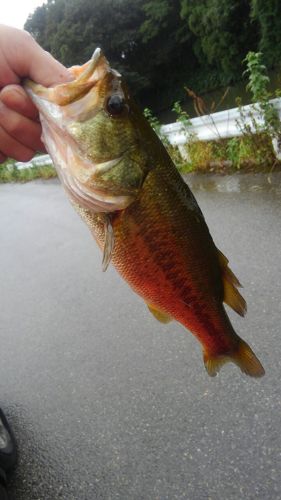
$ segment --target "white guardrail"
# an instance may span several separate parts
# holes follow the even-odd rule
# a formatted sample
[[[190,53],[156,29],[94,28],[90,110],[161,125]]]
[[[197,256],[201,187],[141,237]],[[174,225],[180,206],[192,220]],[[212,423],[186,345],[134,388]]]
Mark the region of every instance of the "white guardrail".
[[[34,166],[44,166],[52,164],[52,161],[49,155],[47,154],[44,155],[36,156],[30,161],[26,162],[16,162],[15,165],[18,169],[30,168]]]
[[[258,105],[247,105],[240,108],[234,108],[215,113],[190,119],[190,125],[186,129],[181,122],[161,126],[161,134],[165,135],[171,144],[178,147],[183,157],[186,158],[187,154],[184,146],[188,141],[190,134],[194,135],[201,141],[215,140],[221,138],[229,138],[239,136],[243,133],[239,124],[241,121],[241,111],[243,116],[243,124],[250,126],[253,130],[253,119],[262,128],[263,124],[262,114],[258,111]],[[31,167],[35,165],[40,166],[46,165],[52,163],[49,155],[35,156],[32,161],[24,163],[20,162],[15,163],[18,169]],[[281,98],[277,98],[270,101],[276,109],[281,121]],[[280,146],[274,138],[273,145],[277,158],[281,160],[281,153]]]
[[[215,113],[194,118],[190,120],[191,125],[185,128],[181,122],[177,122],[172,124],[164,125],[160,129],[162,134],[167,137],[168,141],[173,145],[178,147],[183,157],[187,155],[184,145],[188,142],[188,135],[195,134],[198,140],[205,141],[214,140],[222,138],[228,138],[240,136],[243,132],[241,125],[248,125],[254,132],[253,119],[259,126],[263,127],[264,121],[260,112],[257,104],[251,104],[238,108],[234,108]],[[271,99],[270,102],[278,112],[279,118],[281,121],[281,98]],[[280,146],[274,138],[273,145],[277,157],[281,160],[281,155]]]

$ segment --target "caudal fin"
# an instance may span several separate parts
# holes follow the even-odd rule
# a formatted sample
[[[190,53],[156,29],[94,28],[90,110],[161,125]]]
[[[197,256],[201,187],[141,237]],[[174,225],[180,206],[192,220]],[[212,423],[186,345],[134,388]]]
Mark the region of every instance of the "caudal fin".
[[[206,351],[204,354],[204,361],[205,367],[209,375],[213,377],[216,376],[220,369],[224,364],[228,362],[232,362],[238,365],[242,372],[250,376],[255,377],[262,377],[265,373],[264,369],[262,365],[252,350],[246,342],[239,338],[237,349],[230,354],[224,355],[217,355],[219,356],[209,355]]]

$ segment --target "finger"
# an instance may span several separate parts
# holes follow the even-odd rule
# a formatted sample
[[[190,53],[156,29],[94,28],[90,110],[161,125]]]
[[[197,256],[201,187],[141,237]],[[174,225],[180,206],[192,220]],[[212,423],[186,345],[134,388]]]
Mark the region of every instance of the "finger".
[[[5,155],[0,152],[0,163],[3,163],[7,158]]]
[[[35,151],[40,150],[44,150],[43,142],[42,144],[41,140],[41,125],[37,122],[31,120],[21,115],[15,111],[8,108],[2,103],[0,101],[0,124],[5,131],[12,137],[25,146]]]
[[[1,154],[14,159],[18,161],[26,162],[31,160],[35,153],[35,151],[22,145],[21,143],[17,141],[12,137],[0,126],[0,146]]]
[[[14,85],[8,85],[2,90],[0,94],[0,98],[1,102],[11,109],[18,112],[26,117],[34,120],[38,118],[38,111],[27,94],[24,90],[20,85]]]

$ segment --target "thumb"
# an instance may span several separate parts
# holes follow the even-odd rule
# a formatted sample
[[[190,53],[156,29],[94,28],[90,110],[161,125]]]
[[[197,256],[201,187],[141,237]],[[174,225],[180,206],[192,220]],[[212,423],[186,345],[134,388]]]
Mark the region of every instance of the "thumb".
[[[10,81],[6,81],[5,84],[14,83],[19,83],[21,79],[27,77],[45,86],[49,86],[56,83],[66,82],[72,80],[71,76],[65,67],[55,59],[49,53],[42,49],[28,32],[2,25],[0,25],[0,59],[2,51],[8,67],[7,78]]]
[[[34,81],[46,87],[56,84],[65,82],[69,81],[73,79],[67,69],[59,62],[49,53],[45,51],[35,42],[29,49],[31,53],[33,58],[31,62],[28,66],[28,76]]]

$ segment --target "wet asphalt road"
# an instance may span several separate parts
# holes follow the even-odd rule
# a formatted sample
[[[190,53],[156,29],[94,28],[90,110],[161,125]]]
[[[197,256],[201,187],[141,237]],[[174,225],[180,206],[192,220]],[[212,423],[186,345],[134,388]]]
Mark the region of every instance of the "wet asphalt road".
[[[12,423],[19,445],[19,465],[11,480],[10,491],[16,500],[92,500],[96,499],[147,500],[181,499],[198,500],[281,499],[281,376],[280,288],[281,276],[281,192],[270,187],[268,191],[252,177],[246,186],[241,183],[242,192],[226,192],[224,188],[240,191],[235,180],[214,191],[213,179],[209,185],[210,191],[195,191],[217,245],[230,259],[232,268],[242,281],[249,311],[245,319],[230,313],[235,328],[253,347],[265,366],[266,376],[258,381],[241,375],[234,365],[226,365],[216,379],[209,378],[203,367],[200,347],[196,340],[178,324],[160,325],[148,312],[141,299],[134,295],[111,267],[105,275],[101,271],[101,256],[88,230],[75,213],[57,182],[37,182],[24,185],[0,185],[0,221],[1,235],[0,258],[1,291],[0,354],[0,402]]]

